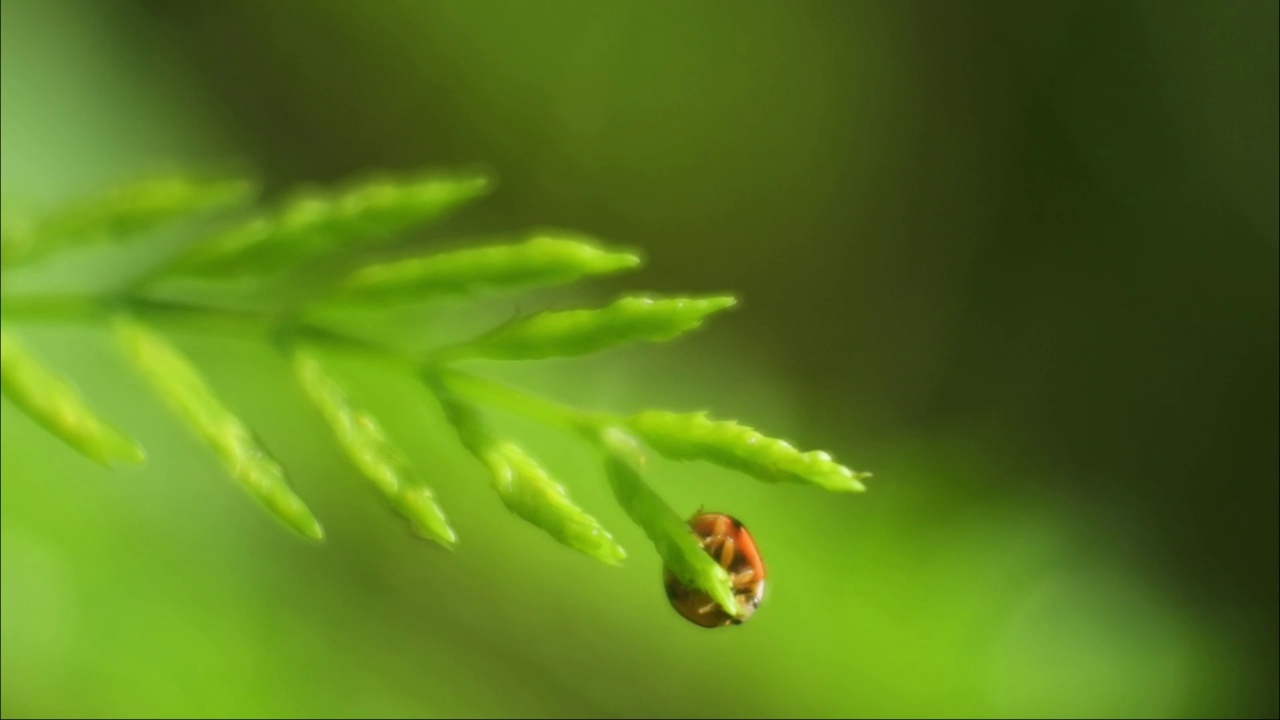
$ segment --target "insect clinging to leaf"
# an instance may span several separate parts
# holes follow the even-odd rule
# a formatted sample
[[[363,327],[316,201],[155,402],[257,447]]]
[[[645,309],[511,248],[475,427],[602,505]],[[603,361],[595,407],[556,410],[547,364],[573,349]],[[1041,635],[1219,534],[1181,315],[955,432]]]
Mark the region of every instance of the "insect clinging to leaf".
[[[754,540],[747,528],[737,518],[721,513],[705,513],[700,511],[688,522],[703,548],[730,576],[733,594],[739,608],[737,616],[729,613],[707,594],[680,581],[669,568],[664,568],[664,584],[668,598],[673,608],[689,621],[702,627],[713,628],[741,624],[752,616],[763,598],[765,583],[765,569]]]

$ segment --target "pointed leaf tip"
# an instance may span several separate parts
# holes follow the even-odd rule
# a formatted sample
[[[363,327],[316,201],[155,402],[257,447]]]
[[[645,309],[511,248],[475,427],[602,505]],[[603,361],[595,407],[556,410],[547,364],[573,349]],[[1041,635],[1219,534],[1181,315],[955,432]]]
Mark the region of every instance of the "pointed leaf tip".
[[[539,232],[518,243],[492,244],[371,264],[358,269],[343,282],[339,290],[339,297],[357,300],[420,300],[440,296],[520,290],[566,284],[590,275],[599,275],[618,272],[639,266],[641,260],[633,254],[608,250],[586,237],[565,233]]]
[[[88,459],[109,468],[122,464],[137,464],[145,461],[145,453],[138,443],[101,418],[91,409],[78,390],[69,382],[45,366],[8,328],[0,327],[0,390],[22,411],[55,436]]]
[[[564,487],[557,483],[537,461],[516,444],[495,438],[474,407],[455,396],[437,379],[428,374],[423,379],[436,396],[464,447],[488,469],[492,486],[506,507],[517,516],[538,527],[560,543],[610,565],[621,565],[627,553],[600,523],[573,502]]]
[[[626,420],[628,427],[658,453],[669,459],[680,461],[703,460],[745,473],[765,482],[790,482],[814,485],[833,492],[860,492],[866,489],[862,482],[870,473],[856,472],[834,461],[829,453],[822,451],[803,452],[784,440],[768,437],[753,428],[731,421],[711,420],[706,413],[678,413],[650,410],[634,414]]]
[[[244,222],[193,247],[178,263],[178,269],[188,274],[212,276],[242,273],[259,274],[275,272],[338,249],[382,243],[410,229],[439,219],[461,206],[486,194],[494,183],[486,176],[472,173],[448,174],[431,173],[402,179],[376,178],[343,189],[299,195],[272,212]]]
[[[230,411],[214,393],[193,363],[161,335],[146,325],[128,316],[119,316],[112,321],[116,336],[130,361],[169,408],[214,452],[230,475],[276,517],[298,533],[315,540],[323,540],[324,532],[319,522],[292,488],[283,469],[240,418]]]
[[[431,492],[422,487],[404,494],[402,502],[404,514],[410,518],[410,527],[414,534],[420,538],[431,541],[449,550],[455,550],[458,540],[457,533],[448,522]]]
[[[494,486],[505,505],[515,514],[542,529],[563,544],[610,565],[620,566],[626,558],[625,551],[594,517],[588,514],[571,501],[563,486],[553,480],[542,466],[517,445],[507,442],[496,442],[488,447],[483,458],[494,480]]]
[[[467,344],[446,352],[446,357],[500,360],[521,360],[582,355],[633,342],[666,342],[700,327],[706,318],[735,305],[736,299],[727,295],[701,298],[663,298],[644,296],[623,297],[602,309],[546,311],[505,324]]]
[[[356,406],[338,381],[325,367],[317,353],[302,348],[295,350],[293,360],[295,375],[310,402],[316,407],[343,451],[362,476],[372,484],[395,510],[408,520],[415,534],[450,548],[456,543],[457,537],[433,493],[413,470],[404,454],[373,416]]]

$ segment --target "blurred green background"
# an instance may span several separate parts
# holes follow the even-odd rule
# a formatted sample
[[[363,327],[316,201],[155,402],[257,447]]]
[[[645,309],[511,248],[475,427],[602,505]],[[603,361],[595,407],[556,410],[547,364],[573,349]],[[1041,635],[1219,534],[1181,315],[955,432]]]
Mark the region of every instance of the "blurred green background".
[[[336,451],[279,359],[255,342],[175,335],[286,464],[329,535],[319,547],[299,541],[261,510],[143,387],[99,328],[21,326],[25,337],[150,451],[146,467],[107,473],[70,451],[4,403],[2,470],[2,707],[5,716],[250,715],[678,717],[1277,715],[1277,235],[1277,2],[483,2],[296,0],[202,2],[3,0],[1,156],[5,196],[40,207],[160,168],[249,166],[275,197],[298,182],[333,182],[372,171],[484,163],[501,177],[497,195],[421,236],[424,242],[544,225],[575,228],[645,252],[645,271],[476,311],[447,307],[430,317],[432,333],[465,334],[517,307],[604,300],[626,289],[740,294],[740,308],[681,341],[575,360],[477,369],[591,408],[713,410],[875,473],[868,494],[850,497],[760,483],[708,466],[656,462],[648,479],[681,514],[703,506],[736,514],[752,528],[771,572],[768,599],[750,624],[711,633],[682,621],[666,604],[656,554],[611,498],[596,459],[574,441],[495,413],[630,550],[626,568],[609,568],[563,548],[504,510],[481,471],[411,380],[352,365],[347,374],[430,478],[463,539],[454,555],[414,540]],[[90,256],[6,279],[6,291],[64,282],[110,284],[114,268]]]

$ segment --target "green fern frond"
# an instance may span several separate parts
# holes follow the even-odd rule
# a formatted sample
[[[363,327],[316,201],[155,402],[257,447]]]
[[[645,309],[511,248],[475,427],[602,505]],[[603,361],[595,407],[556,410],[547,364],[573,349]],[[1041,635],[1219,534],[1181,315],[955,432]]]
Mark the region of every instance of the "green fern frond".
[[[743,472],[766,482],[789,482],[811,484],[833,492],[853,492],[866,490],[861,480],[871,477],[870,473],[856,472],[833,461],[830,455],[823,451],[802,452],[786,441],[765,436],[752,428],[733,421],[715,421],[708,418],[706,413],[681,414],[654,410],[647,410],[628,417],[627,426],[650,446],[669,459],[681,461],[703,460]]]
[[[388,437],[379,422],[368,413],[353,406],[344,390],[325,368],[314,352],[304,348],[294,350],[294,370],[301,387],[322,416],[342,449],[361,473],[376,487],[393,507],[409,520],[415,533],[450,548],[457,542],[457,536],[431,490],[410,468],[403,454]]]
[[[607,428],[600,433],[599,442],[604,450],[606,473],[616,498],[633,521],[643,529],[667,567],[685,584],[702,590],[730,615],[738,615],[739,611],[726,570],[704,551],[686,523],[646,484],[640,474],[643,458],[634,439],[615,428]]]
[[[529,289],[569,283],[586,276],[612,273],[636,268],[642,260],[634,254],[606,250],[590,239],[566,233],[537,233],[521,243],[484,246],[370,265],[360,268],[343,282],[339,291],[344,298],[368,301],[420,300],[440,296]]]
[[[596,520],[574,504],[563,487],[554,481],[544,469],[520,447],[511,442],[496,439],[484,424],[475,408],[455,396],[452,392],[428,378],[428,385],[433,387],[449,421],[456,431],[461,442],[489,471],[493,486],[503,502],[513,513],[541,529],[563,544],[608,564],[620,565],[627,554]]]
[[[232,228],[193,247],[176,265],[179,271],[195,275],[264,274],[351,245],[363,245],[387,240],[412,227],[436,220],[452,210],[487,193],[493,184],[488,177],[480,175],[442,175],[433,173],[405,180],[379,179],[366,182],[339,193],[309,193],[295,198],[274,213],[264,215]]]
[[[679,298],[625,297],[602,309],[547,311],[508,323],[473,341],[443,352],[442,356],[452,360],[474,358],[497,360],[523,360],[582,355],[633,342],[663,342],[700,327],[705,318],[734,305],[737,301],[733,297]]]
[[[2,374],[4,397],[71,447],[101,464],[141,461],[141,447],[97,416],[70,383],[42,365],[9,328],[14,323],[54,320],[109,321],[129,360],[157,395],[214,453],[232,477],[290,528],[309,538],[323,539],[321,525],[291,486],[284,468],[241,419],[221,401],[195,365],[164,334],[171,323],[184,322],[188,328],[216,327],[273,342],[290,362],[296,381],[354,467],[410,525],[416,534],[451,549],[459,539],[428,484],[413,469],[380,423],[355,403],[323,359],[324,349],[364,352],[416,377],[441,408],[462,447],[477,459],[505,507],[558,542],[610,565],[622,564],[628,554],[599,521],[572,501],[567,491],[517,441],[496,434],[482,419],[482,407],[506,409],[569,432],[588,443],[603,459],[603,474],[621,508],[643,530],[664,566],[681,582],[706,594],[731,615],[739,613],[729,573],[705,549],[690,525],[644,481],[642,442],[669,460],[708,461],[768,482],[803,483],[833,492],[861,491],[868,473],[854,472],[821,451],[804,452],[740,423],[651,409],[619,416],[562,405],[457,369],[457,362],[469,359],[514,361],[583,355],[626,344],[666,342],[700,327],[706,319],[736,304],[732,296],[672,297],[626,296],[602,308],[545,311],[511,321],[460,344],[439,348],[422,359],[340,328],[317,325],[307,319],[314,303],[345,299],[378,308],[398,302],[516,292],[636,269],[639,255],[605,247],[593,238],[570,232],[536,232],[525,239],[369,263],[350,252],[389,242],[487,193],[493,184],[482,175],[430,173],[399,180],[381,179],[330,192],[310,192],[256,218],[235,224],[192,244],[174,261],[160,261],[139,281],[109,292],[49,297],[4,294]],[[6,274],[37,258],[103,239],[126,241],[145,229],[244,202],[254,191],[246,182],[173,179],[135,185],[30,222],[5,217],[0,272]],[[322,259],[337,269],[286,307],[246,307],[149,295],[150,281],[189,276],[248,278],[268,285],[275,274],[304,268]]]
[[[97,196],[84,199],[40,218],[5,229],[0,247],[0,262],[8,269],[82,245],[127,239],[164,224],[200,213],[231,208],[251,201],[257,194],[257,184],[245,179],[203,179],[176,176],[150,178],[114,188]]]
[[[137,443],[97,416],[71,384],[42,364],[7,327],[0,326],[0,384],[6,397],[33,419],[67,444],[88,458],[106,466],[122,463],[141,463],[144,459],[143,450]]]
[[[114,319],[114,330],[128,357],[167,405],[214,451],[233,477],[282,521],[303,535],[315,539],[323,539],[322,526],[289,485],[284,470],[262,445],[249,428],[218,399],[191,361],[161,335],[143,323],[125,316]]]

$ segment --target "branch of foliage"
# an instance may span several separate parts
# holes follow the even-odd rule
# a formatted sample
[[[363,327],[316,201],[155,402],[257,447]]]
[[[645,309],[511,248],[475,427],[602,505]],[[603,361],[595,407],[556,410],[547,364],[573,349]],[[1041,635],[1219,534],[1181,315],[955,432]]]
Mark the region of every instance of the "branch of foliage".
[[[635,270],[642,258],[571,230],[540,230],[447,250],[420,247],[399,257],[372,260],[362,254],[447,217],[490,192],[494,182],[482,173],[428,173],[369,179],[340,188],[306,191],[195,239],[177,258],[159,262],[144,278],[249,278],[258,283],[318,260],[337,258],[341,270],[296,308],[246,308],[154,297],[137,281],[114,291],[55,297],[4,295],[0,373],[4,397],[69,447],[105,466],[144,461],[142,445],[100,417],[72,382],[47,365],[14,330],[17,323],[46,321],[109,322],[121,350],[155,396],[219,460],[229,475],[285,525],[309,539],[323,539],[322,526],[293,488],[283,465],[166,332],[174,327],[223,330],[276,342],[289,361],[294,380],[354,470],[419,537],[452,549],[459,539],[425,474],[414,468],[382,423],[360,404],[326,359],[326,350],[361,351],[415,374],[439,405],[461,445],[476,459],[505,508],[559,543],[608,564],[621,564],[628,554],[598,520],[574,503],[566,489],[520,443],[496,433],[484,418],[487,407],[518,413],[575,434],[599,454],[616,501],[647,537],[663,562],[682,582],[702,590],[732,614],[737,612],[727,574],[701,547],[685,520],[644,481],[644,445],[670,460],[709,462],[766,482],[803,484],[832,492],[860,492],[869,473],[852,471],[821,450],[804,451],[735,421],[656,409],[616,415],[566,406],[464,371],[457,365],[471,360],[515,361],[582,356],[633,343],[664,343],[691,332],[736,303],[734,297],[626,295],[603,307],[548,310],[520,317],[415,360],[396,348],[305,319],[315,303],[340,303],[382,309],[399,303],[485,297],[555,286]],[[256,184],[243,179],[166,177],[120,187],[29,220],[6,217],[0,232],[0,272],[5,274],[94,244],[129,242],[152,230],[243,208],[257,196]]]

